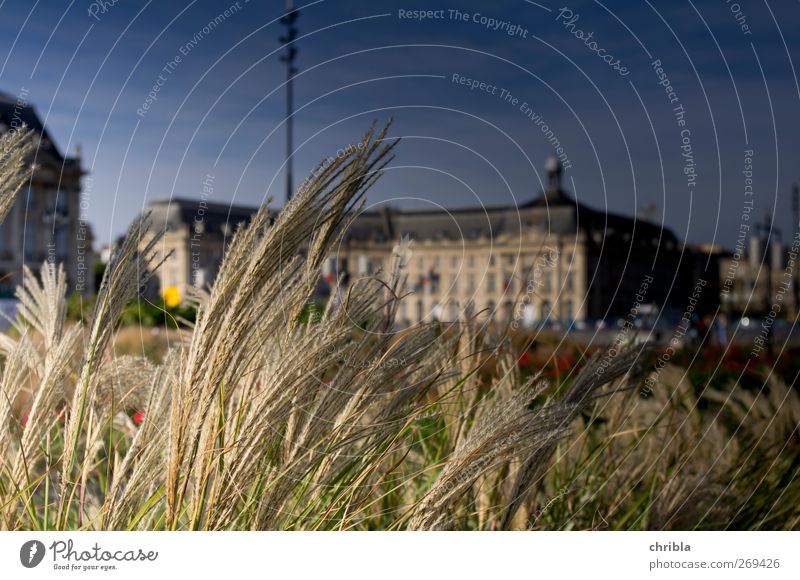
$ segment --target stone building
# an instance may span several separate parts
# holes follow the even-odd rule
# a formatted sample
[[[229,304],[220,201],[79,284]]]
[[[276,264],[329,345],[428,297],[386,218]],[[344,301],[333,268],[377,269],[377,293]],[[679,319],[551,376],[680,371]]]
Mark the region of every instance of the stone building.
[[[561,187],[562,168],[557,158],[550,158],[546,166],[548,179],[545,190],[532,200],[517,207],[470,208],[445,211],[399,211],[388,208],[360,215],[345,235],[343,243],[326,265],[323,273],[328,279],[368,275],[387,267],[393,247],[403,236],[412,239],[407,268],[410,295],[400,306],[400,317],[410,323],[426,320],[454,320],[469,302],[475,311],[504,320],[511,316],[528,326],[625,316],[634,307],[634,298],[645,282],[647,290],[642,302],[664,306],[672,288],[684,283],[677,276],[670,285],[670,279],[678,270],[680,247],[673,233],[656,224],[590,208],[576,200]]]
[[[162,293],[165,288],[176,287],[182,297],[189,287],[205,287],[214,282],[226,245],[239,223],[248,222],[257,209],[249,206],[241,206],[180,198],[156,200],[148,205],[153,230],[165,232],[155,249],[157,262],[164,261],[155,276],[153,293]]]
[[[796,234],[790,245],[786,247],[778,240],[767,241],[754,235],[739,241],[733,253],[726,253],[720,261],[720,292],[721,304],[725,312],[735,315],[760,316],[767,315],[778,303],[781,307],[776,314],[780,319],[797,313],[798,277],[797,259],[800,248],[800,234]]]
[[[24,93],[16,97],[0,92],[0,133],[20,128],[23,124],[35,131],[35,147],[31,160],[36,166],[30,182],[17,194],[16,203],[0,227],[0,295],[9,297],[20,282],[23,264],[36,269],[46,261],[64,264],[70,289],[86,294],[93,292],[93,260],[91,228],[82,216],[81,178],[84,174],[78,157],[67,157],[58,150],[34,109],[27,101]]]

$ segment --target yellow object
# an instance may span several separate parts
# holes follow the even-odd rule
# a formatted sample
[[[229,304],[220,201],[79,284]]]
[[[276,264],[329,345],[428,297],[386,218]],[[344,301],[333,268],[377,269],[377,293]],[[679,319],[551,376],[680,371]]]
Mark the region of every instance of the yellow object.
[[[165,303],[167,307],[172,308],[179,306],[181,301],[180,292],[178,288],[174,286],[171,286],[164,289],[163,296]]]

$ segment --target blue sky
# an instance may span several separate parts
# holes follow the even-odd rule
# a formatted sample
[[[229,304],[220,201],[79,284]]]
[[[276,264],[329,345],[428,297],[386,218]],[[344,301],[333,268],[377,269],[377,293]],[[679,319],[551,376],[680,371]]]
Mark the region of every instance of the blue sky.
[[[583,203],[629,214],[655,203],[654,218],[693,242],[714,240],[732,247],[738,232],[744,200],[744,150],[752,149],[756,216],[773,215],[786,240],[792,230],[789,190],[800,177],[800,97],[794,65],[800,54],[798,1],[648,0],[606,2],[562,0],[483,2],[302,2],[296,94],[296,173],[299,179],[323,157],[356,140],[372,119],[394,118],[393,135],[403,137],[395,163],[369,197],[370,203],[421,206],[502,205],[525,202],[540,191],[544,159],[553,152],[551,142],[521,108],[524,102],[551,127],[568,157],[567,185]],[[172,196],[199,198],[207,174],[214,175],[213,201],[255,204],[272,195],[278,206],[283,199],[284,119],[283,65],[278,60],[281,2],[240,2],[231,14],[205,35],[202,29],[235,1],[169,2],[119,0],[101,12],[93,2],[5,1],[0,7],[0,89],[13,95],[25,90],[63,151],[82,150],[90,199],[88,214],[100,243],[118,235],[148,200]],[[672,105],[651,64],[659,58],[685,112],[686,126],[678,127]],[[687,185],[681,129],[688,129],[697,185]],[[452,82],[454,73],[498,87],[495,94]],[[400,17],[399,10],[441,10],[440,16],[422,21]],[[593,51],[603,49],[630,72],[623,76]],[[138,113],[161,74],[161,87],[147,111]],[[592,48],[572,32],[592,33]],[[502,88],[518,99],[515,105],[499,96]],[[166,74],[163,68],[178,55],[182,60]],[[579,17],[570,27],[564,7]],[[503,30],[513,25],[522,31],[512,37]],[[489,18],[501,24],[497,31],[486,26]],[[454,18],[451,8],[466,14],[466,20]]]

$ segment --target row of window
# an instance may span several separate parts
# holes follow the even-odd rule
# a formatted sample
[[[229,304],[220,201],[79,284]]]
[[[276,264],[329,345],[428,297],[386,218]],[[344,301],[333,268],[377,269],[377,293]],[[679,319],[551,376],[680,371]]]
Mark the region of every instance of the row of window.
[[[57,257],[65,257],[69,252],[71,247],[70,228],[68,224],[43,224],[35,220],[29,220],[19,226],[23,234],[23,245],[22,249],[24,259],[30,261],[41,260],[48,249],[48,245],[52,243]],[[0,225],[0,253],[5,255],[15,252],[19,246],[9,237],[11,224],[7,221]]]
[[[493,272],[489,272],[482,276],[482,281],[485,285],[485,291],[491,293],[502,291],[507,292],[526,291],[530,294],[552,292],[554,288],[554,273],[549,270],[543,270],[539,272],[530,271],[526,279],[521,279],[510,273],[497,274]],[[438,273],[430,272],[427,276],[418,276],[415,281],[414,290],[418,292],[427,292],[435,295],[441,291],[441,277]],[[461,277],[466,282],[465,291],[470,294],[476,291],[478,276],[473,273],[467,273]],[[458,294],[460,288],[458,274],[452,274],[449,279],[449,284],[444,290],[452,294]],[[562,290],[570,292],[574,290],[574,277],[571,271],[566,274]]]
[[[529,268],[525,277],[516,276],[513,271],[497,272],[487,272],[481,275],[472,272],[460,273],[452,272],[445,281],[443,275],[434,269],[410,278],[411,290],[421,293],[436,294],[444,291],[453,294],[458,294],[462,288],[461,283],[465,284],[463,291],[469,294],[476,292],[479,284],[483,285],[485,291],[491,293],[499,292],[508,293],[523,291],[530,295],[553,292],[557,283],[559,291],[572,292],[575,288],[575,282],[572,270],[566,272],[563,280],[560,284],[552,268],[544,267]],[[382,260],[360,255],[357,260],[356,268],[358,275],[373,275],[382,268]],[[323,267],[323,275],[330,280],[348,271],[347,259],[330,258]]]
[[[498,309],[494,301],[488,301],[482,314],[489,318],[498,318],[506,321],[511,319],[518,320],[524,325],[531,326],[546,321],[558,319],[566,321],[574,321],[575,314],[574,303],[570,298],[560,302],[561,313],[555,312],[550,302],[532,303],[523,304],[515,311],[513,301],[507,301],[503,303],[502,308]],[[464,316],[463,312],[457,303],[452,301],[444,305],[438,302],[428,311],[423,300],[418,299],[414,306],[414,321],[418,322],[428,319],[438,321],[454,321]],[[400,320],[405,321],[411,320],[409,316],[410,307],[406,299],[400,303],[399,316]]]
[[[515,268],[525,264],[525,268],[534,268],[538,262],[551,268],[555,267],[557,258],[556,250],[550,250],[537,255],[502,254],[499,261],[497,254],[490,254],[487,259],[482,260],[482,264],[486,264],[490,267],[496,266],[498,262],[504,266]],[[417,256],[416,261],[416,269],[425,270],[426,266],[437,270],[442,268],[442,256],[434,256],[426,260],[425,256]],[[449,259],[450,268],[454,270],[459,269],[461,260],[459,255],[452,255]],[[466,268],[475,268],[477,263],[477,257],[474,253],[466,256]],[[561,262],[567,266],[572,263],[573,255],[569,254]]]
[[[516,269],[525,263],[523,270],[538,269],[554,269],[557,263],[558,255],[554,250],[549,250],[537,255],[502,254],[500,262],[504,266]],[[354,265],[356,273],[371,275],[383,268],[383,259],[376,257],[371,257],[363,254],[356,257]],[[441,256],[428,257],[418,256],[414,262],[417,271],[425,271],[426,267],[430,270],[437,271],[441,270],[443,261]],[[337,258],[331,257],[325,267],[325,274],[332,273],[337,270]],[[459,255],[452,255],[449,259],[450,270],[458,270],[461,260]],[[466,267],[473,270],[476,266],[477,260],[476,255],[471,254],[466,257]],[[338,259],[338,271],[349,271],[348,257]],[[498,263],[498,256],[493,254],[488,256],[488,267],[495,267]],[[561,261],[567,269],[572,263],[573,257],[571,253]]]

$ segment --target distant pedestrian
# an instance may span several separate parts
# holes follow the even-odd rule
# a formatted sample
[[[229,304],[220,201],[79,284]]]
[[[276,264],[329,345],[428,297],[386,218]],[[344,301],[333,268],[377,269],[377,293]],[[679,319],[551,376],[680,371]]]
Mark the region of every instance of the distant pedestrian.
[[[728,329],[728,323],[727,316],[723,313],[717,317],[715,322],[716,338],[719,345],[723,347],[727,345],[728,341],[727,331]]]

